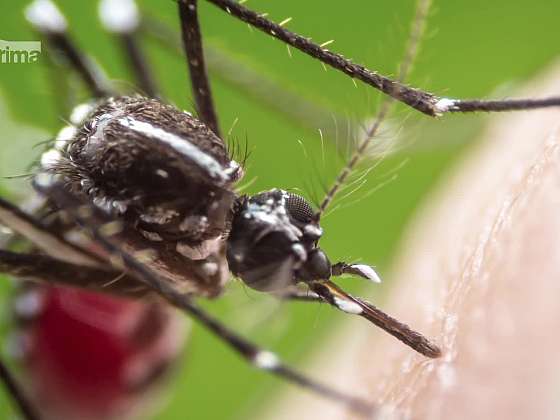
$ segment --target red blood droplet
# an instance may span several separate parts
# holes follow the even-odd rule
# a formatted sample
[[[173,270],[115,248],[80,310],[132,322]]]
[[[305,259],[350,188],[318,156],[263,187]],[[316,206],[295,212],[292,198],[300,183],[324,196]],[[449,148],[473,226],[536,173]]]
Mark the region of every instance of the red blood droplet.
[[[25,361],[33,395],[41,407],[54,418],[81,419],[121,418],[137,409],[159,378],[176,358],[182,346],[184,333],[175,315],[163,303],[123,299],[70,288],[40,288],[42,292],[42,309],[27,327],[28,348]]]

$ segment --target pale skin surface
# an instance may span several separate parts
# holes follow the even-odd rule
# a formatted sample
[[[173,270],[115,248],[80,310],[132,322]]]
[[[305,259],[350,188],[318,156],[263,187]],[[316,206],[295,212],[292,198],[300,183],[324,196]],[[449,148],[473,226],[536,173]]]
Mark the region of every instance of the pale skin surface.
[[[407,233],[391,279],[394,286],[388,300],[379,306],[431,337],[442,347],[443,356],[434,362],[416,354],[391,337],[362,322],[347,322],[341,332],[326,343],[309,373],[343,389],[398,409],[377,418],[450,419],[556,419],[560,416],[560,109],[492,116],[484,137],[465,160],[449,174],[418,215]],[[259,419],[357,419],[339,407],[300,391],[293,389]],[[538,97],[560,93],[560,69],[558,65],[523,92]]]

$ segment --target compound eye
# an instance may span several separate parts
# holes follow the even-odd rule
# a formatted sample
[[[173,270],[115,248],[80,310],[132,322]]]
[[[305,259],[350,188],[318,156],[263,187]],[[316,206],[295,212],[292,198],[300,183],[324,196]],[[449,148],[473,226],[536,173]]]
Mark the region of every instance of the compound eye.
[[[306,224],[310,222],[314,219],[315,212],[309,203],[302,197],[296,194],[292,193],[287,193],[287,196],[285,200],[286,209],[290,216],[297,221],[301,222]]]

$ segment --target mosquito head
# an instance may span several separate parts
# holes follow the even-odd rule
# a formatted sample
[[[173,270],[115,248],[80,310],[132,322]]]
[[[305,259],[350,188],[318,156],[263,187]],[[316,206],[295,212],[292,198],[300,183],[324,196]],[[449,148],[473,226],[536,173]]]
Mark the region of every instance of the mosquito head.
[[[304,198],[296,194],[276,189],[248,197],[243,197],[238,200],[234,214],[228,246],[228,261],[232,272],[238,276],[249,286],[260,291],[277,291],[287,287],[298,281],[308,281],[318,279],[328,279],[331,275],[331,264],[327,256],[317,245],[323,233],[313,208]]]

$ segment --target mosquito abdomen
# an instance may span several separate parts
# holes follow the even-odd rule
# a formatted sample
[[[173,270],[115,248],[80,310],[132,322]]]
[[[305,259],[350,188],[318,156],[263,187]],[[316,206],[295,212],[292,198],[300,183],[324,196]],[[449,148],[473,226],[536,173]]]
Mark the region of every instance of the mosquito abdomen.
[[[155,397],[158,386],[167,375],[179,356],[184,343],[184,329],[176,314],[160,303],[125,299],[90,292],[79,289],[59,287],[32,286],[18,295],[14,306],[20,329],[18,335],[22,344],[20,356],[25,369],[30,395],[42,412],[42,418],[57,419],[121,419],[152,406],[149,402]]]

